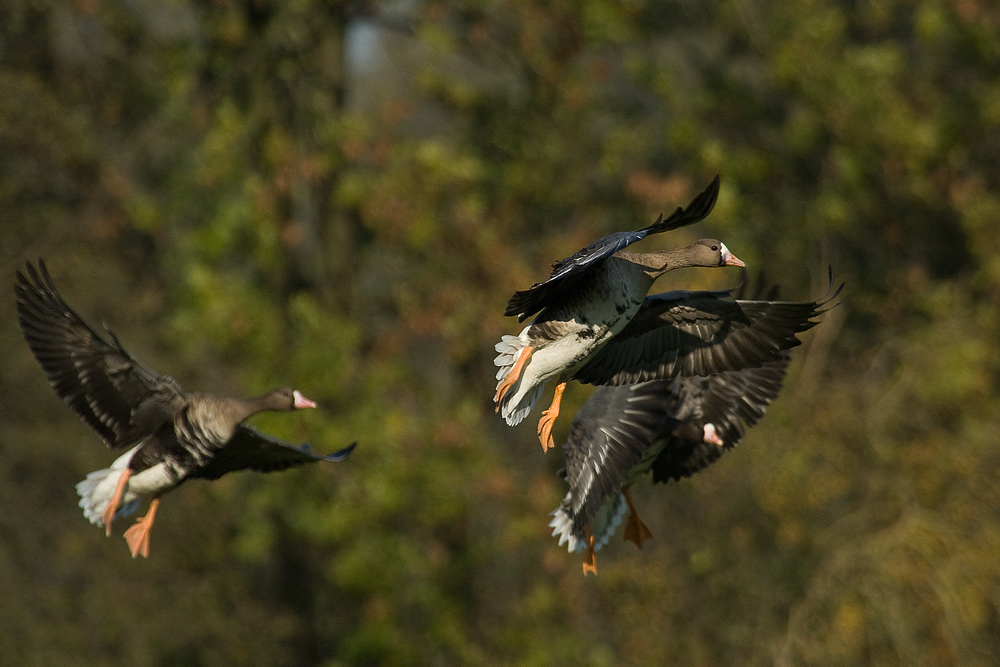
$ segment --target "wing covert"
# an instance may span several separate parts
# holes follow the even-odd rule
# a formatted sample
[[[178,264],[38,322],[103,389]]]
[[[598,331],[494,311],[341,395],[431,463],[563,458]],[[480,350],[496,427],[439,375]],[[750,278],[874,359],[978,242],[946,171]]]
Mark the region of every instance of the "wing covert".
[[[818,324],[813,318],[824,312],[823,308],[839,291],[818,301],[798,302],[730,300],[727,292],[669,292],[648,297],[634,319],[574,374],[573,378],[586,384],[615,385],[676,377],[703,376],[754,367],[780,360],[782,352],[801,344],[796,335]]]
[[[666,232],[701,221],[710,213],[716,202],[719,190],[720,180],[718,174],[705,190],[701,193],[685,208],[679,208],[665,220],[661,214],[653,224],[640,230],[614,233],[605,236],[571,256],[555,263],[548,279],[541,283],[537,283],[527,290],[518,291],[511,297],[504,312],[505,316],[517,316],[521,322],[546,307],[584,278],[615,253],[651,234]]]
[[[241,423],[237,428],[233,436],[222,449],[218,451],[208,464],[189,474],[189,477],[213,480],[231,472],[247,469],[263,473],[280,471],[297,466],[321,461],[338,462],[347,458],[357,444],[353,443],[331,454],[323,455],[312,452],[308,444],[294,445],[265,434],[250,426]]]
[[[604,502],[619,493],[631,471],[640,461],[657,434],[657,429],[670,406],[670,382],[650,382],[621,387],[599,387],[574,418],[564,450],[566,458],[566,477],[571,490],[571,498],[567,508],[573,521],[573,533],[579,533]]]
[[[673,417],[679,420],[693,419],[698,423],[712,423],[724,445],[720,446],[702,441],[694,442],[673,436],[669,437],[651,467],[654,484],[690,476],[704,469],[719,459],[726,450],[736,447],[748,428],[753,427],[763,416],[767,408],[780,392],[790,357],[786,352],[779,361],[767,363],[759,367],[727,372],[707,377],[687,377],[680,381],[676,396],[677,402]]]

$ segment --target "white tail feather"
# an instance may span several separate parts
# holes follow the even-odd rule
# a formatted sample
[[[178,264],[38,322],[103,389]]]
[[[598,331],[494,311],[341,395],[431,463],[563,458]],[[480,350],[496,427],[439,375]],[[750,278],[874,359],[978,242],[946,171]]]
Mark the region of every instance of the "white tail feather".
[[[76,489],[81,498],[78,504],[83,510],[86,518],[93,524],[100,526],[104,525],[103,513],[113,495],[119,479],[121,475],[127,467],[132,456],[138,447],[128,451],[113,462],[111,467],[89,473],[86,478],[76,485]],[[122,496],[115,518],[129,516],[135,512],[139,504],[139,496],[127,487]]]
[[[496,378],[498,382],[497,387],[506,379],[528,344],[526,334],[528,326],[517,336],[505,335],[495,346],[495,350],[500,354],[494,359],[494,363],[498,368]],[[511,404],[511,399],[518,393],[519,381],[508,390],[501,402],[500,413],[508,425],[515,426],[523,420],[535,405],[544,387],[544,383],[537,385],[526,392],[516,404]]]
[[[513,389],[508,394],[501,407],[500,413],[508,425],[514,426],[520,423],[531,411],[545,387],[548,383],[543,383],[534,387],[521,399],[517,405],[511,405],[509,398],[514,393]]]
[[[627,504],[623,495],[620,494],[602,505],[590,522],[591,531],[595,541],[594,547],[595,551],[600,550],[608,541],[622,521],[627,510]],[[568,543],[568,551],[572,553],[582,551],[586,546],[586,538],[585,531],[572,532],[573,519],[568,511],[572,504],[572,491],[566,495],[559,508],[551,513],[552,519],[548,525],[554,529],[551,536],[559,538],[558,546]]]
[[[558,537],[558,547],[568,542],[568,551],[572,553],[581,551],[584,547],[584,542],[583,535],[577,535],[572,532],[572,526],[573,522],[568,510],[572,500],[572,493],[568,493],[562,502],[559,508],[552,512],[553,518],[548,525],[553,528],[552,537]]]
[[[507,376],[519,357],[522,350],[527,346],[527,342],[519,336],[503,335],[501,341],[495,345],[495,351],[499,353],[494,360],[494,364],[499,367],[496,377],[499,382]],[[527,331],[526,327],[521,333],[522,337]]]

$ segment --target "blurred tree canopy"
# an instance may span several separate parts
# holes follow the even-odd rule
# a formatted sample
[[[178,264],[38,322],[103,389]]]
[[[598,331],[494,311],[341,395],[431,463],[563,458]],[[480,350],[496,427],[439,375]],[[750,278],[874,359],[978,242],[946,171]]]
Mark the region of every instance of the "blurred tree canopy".
[[[73,485],[113,457],[52,393],[17,328],[12,294],[0,301],[4,354],[0,395],[0,656],[17,665],[732,665],[995,665],[1000,658],[1000,460],[996,432],[1000,419],[1000,9],[982,0],[793,0],[783,3],[628,0],[358,2],[306,0],[8,0],[0,8],[0,257],[9,279],[24,260],[44,256],[65,299],[94,325],[105,320],[139,359],[192,389],[249,395],[289,382],[323,405],[318,413],[254,420],[275,434],[329,451],[359,439],[350,462],[267,476],[244,474],[186,486],[164,498],[148,561],[131,561],[117,526],[111,541],[81,518]],[[599,554],[599,577],[582,578],[579,558],[556,547],[546,516],[562,498],[559,451],[542,456],[530,425],[509,429],[492,413],[493,343],[519,326],[500,316],[509,294],[546,276],[549,264],[610,231],[638,228],[687,201],[717,173],[724,179],[719,205],[706,223],[646,242],[659,248],[713,235],[797,299],[821,295],[829,264],[849,288],[799,350],[784,393],[740,448],[692,480],[635,493],[656,538],[642,553],[616,542]],[[732,285],[728,271],[674,274],[657,288]],[[556,438],[590,389],[572,386]]]

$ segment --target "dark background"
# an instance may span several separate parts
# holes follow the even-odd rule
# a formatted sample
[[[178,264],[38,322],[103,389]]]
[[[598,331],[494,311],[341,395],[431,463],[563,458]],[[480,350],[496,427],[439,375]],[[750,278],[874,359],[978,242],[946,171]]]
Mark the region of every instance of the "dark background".
[[[0,7],[0,257],[8,282],[25,260],[44,256],[65,299],[96,327],[105,320],[137,357],[191,389],[250,396],[289,383],[321,404],[321,410],[253,419],[270,433],[326,451],[360,441],[349,462],[266,476],[243,474],[185,486],[166,497],[153,531],[151,559],[131,560],[117,524],[111,540],[81,516],[73,484],[115,457],[55,396],[19,335],[12,291],[0,303],[0,656],[5,664],[29,666],[434,665],[995,665],[1000,659],[1000,452],[1000,335],[1000,9],[979,0],[561,1],[342,3],[313,0],[6,0]],[[547,276],[549,264],[611,231],[639,228],[690,200],[718,172],[724,185],[715,212],[702,224],[643,242],[639,249],[671,247],[710,235],[782,286],[785,299],[815,298],[825,292],[828,264],[847,285],[839,306],[803,339],[782,395],[737,450],[691,481],[635,491],[655,538],[641,552],[616,540],[598,555],[599,576],[582,578],[579,556],[558,548],[546,523],[565,491],[555,474],[563,455],[539,451],[532,420],[512,430],[492,412],[494,342],[521,326],[500,316],[509,294]],[[657,289],[732,286],[736,271],[685,270],[659,281]],[[590,387],[571,386],[555,434],[558,442]]]

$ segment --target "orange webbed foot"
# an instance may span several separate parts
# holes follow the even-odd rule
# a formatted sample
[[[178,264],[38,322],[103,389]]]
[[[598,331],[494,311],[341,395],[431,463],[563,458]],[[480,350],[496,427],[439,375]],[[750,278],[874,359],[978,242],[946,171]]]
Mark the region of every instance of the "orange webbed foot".
[[[630,514],[628,522],[624,530],[624,539],[633,543],[641,550],[644,542],[644,541],[653,537],[651,532],[641,519],[632,500],[630,487],[626,487],[622,492],[626,500]]]
[[[552,402],[549,408],[543,411],[543,415],[539,421],[538,425],[537,432],[543,451],[546,452],[550,448],[554,447],[554,443],[551,432],[560,410],[561,398],[566,386],[566,382],[560,382],[556,387]]]
[[[624,539],[633,543],[641,549],[645,540],[653,538],[648,528],[634,513],[630,518],[624,530]]]
[[[587,538],[588,544],[584,561],[582,567],[584,577],[589,573],[597,574],[596,561],[596,556],[594,546],[595,541],[588,525],[587,532]]]
[[[542,447],[544,453],[550,448],[554,446],[554,441],[551,435],[551,431],[553,427],[557,415],[552,415],[550,410],[545,410],[542,417],[539,422],[538,429],[538,433],[539,441]]]
[[[156,498],[151,502],[150,507],[146,515],[138,520],[135,524],[125,531],[124,536],[130,549],[132,557],[134,558],[141,554],[144,558],[148,558],[150,543],[150,534],[158,504],[160,499]]]

